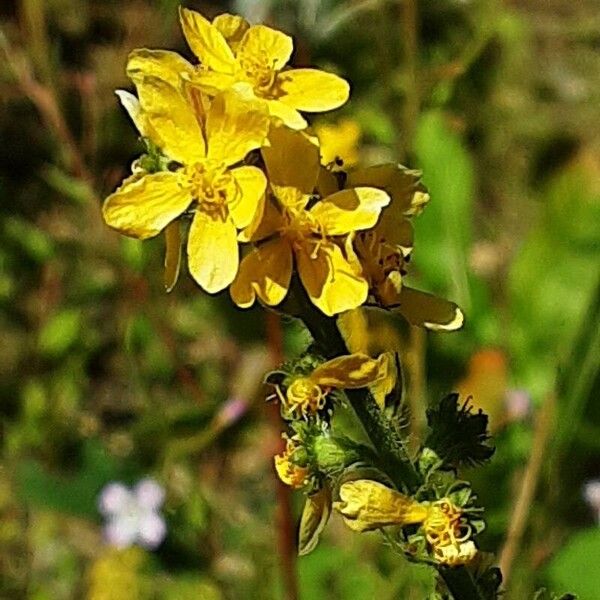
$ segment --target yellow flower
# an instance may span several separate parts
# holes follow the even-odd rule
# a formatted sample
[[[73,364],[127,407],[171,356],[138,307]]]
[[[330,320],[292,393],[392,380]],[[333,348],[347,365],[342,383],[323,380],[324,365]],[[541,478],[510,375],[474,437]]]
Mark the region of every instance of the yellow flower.
[[[313,194],[319,170],[318,148],[304,134],[281,127],[272,127],[269,136],[270,146],[262,149],[271,188],[277,202],[266,201],[262,216],[243,235],[243,240],[256,242],[258,246],[243,259],[238,276],[230,289],[233,301],[240,307],[250,307],[258,296],[266,305],[275,306],[284,300],[289,288],[294,262],[301,281],[311,301],[324,313],[329,316],[360,306],[367,299],[368,285],[357,264],[348,261],[336,239],[355,231],[372,228],[377,221],[382,208],[388,204],[389,198],[385,192],[371,187],[360,187],[339,191],[316,202]]]
[[[278,475],[282,482],[294,488],[299,489],[303,487],[307,484],[310,472],[307,467],[300,466],[293,461],[295,457],[302,446],[297,435],[286,439],[286,447],[284,451],[274,457],[275,468]]]
[[[211,23],[199,13],[184,8],[180,10],[180,19],[183,32],[188,44],[202,64],[190,80],[201,89],[211,95],[240,83],[249,84],[255,96],[266,103],[271,116],[282,120],[286,126],[296,129],[303,129],[308,124],[298,111],[323,112],[337,108],[346,102],[349,96],[349,86],[346,81],[335,75],[318,70],[305,68],[284,70],[293,50],[293,42],[291,37],[263,25],[248,26],[241,18],[230,15],[218,17]]]
[[[346,525],[355,531],[363,532],[378,529],[386,526],[397,525],[404,526],[412,524],[422,523],[428,516],[428,507],[378,482],[369,480],[356,480],[343,483],[339,490],[340,500],[332,505],[342,516]]]
[[[391,198],[389,206],[382,211],[381,219],[372,230],[358,232],[352,240],[352,247],[348,246],[346,254],[358,263],[369,284],[369,295],[376,304],[401,314],[409,323],[436,331],[453,331],[463,326],[464,316],[459,307],[454,303],[403,285],[403,280],[413,247],[413,228],[410,219],[421,213],[429,200],[427,190],[420,181],[420,172],[409,170],[400,165],[387,164],[348,171],[345,186],[364,185],[375,186],[387,192]]]
[[[342,119],[337,124],[318,123],[313,127],[320,143],[321,161],[322,165],[329,166],[333,171],[338,170],[342,167],[346,168],[355,166],[359,160],[358,146],[361,133],[360,127],[357,122],[351,119]]]
[[[279,385],[275,385],[276,393],[283,406],[283,414],[285,418],[295,419],[315,414],[324,408],[329,393],[334,389],[354,389],[366,387],[378,381],[387,376],[388,370],[387,358],[383,355],[376,360],[362,353],[337,357],[318,366],[311,373],[294,377],[287,386],[284,394]]]
[[[194,213],[187,244],[188,265],[193,278],[208,292],[215,293],[227,287],[235,278],[239,264],[237,230],[246,227],[253,218],[266,187],[266,178],[260,169],[252,166],[231,167],[243,159],[248,152],[261,146],[268,130],[268,117],[260,103],[243,98],[232,90],[214,97],[205,119],[198,119],[197,105],[164,79],[147,76],[137,82],[142,121],[151,139],[169,159],[181,165],[177,170],[145,174],[132,180],[128,180],[104,202],[103,216],[108,225],[124,234],[143,239],[155,236],[190,208]]]
[[[345,522],[351,529],[361,532],[373,530],[389,526],[398,526],[403,527],[413,524],[420,524],[435,559],[442,564],[455,565],[469,563],[475,556],[478,550],[471,539],[472,529],[463,515],[463,511],[446,498],[430,503],[421,503],[378,482],[364,479],[342,483],[339,491],[340,501],[333,503],[334,508],[342,515]]]

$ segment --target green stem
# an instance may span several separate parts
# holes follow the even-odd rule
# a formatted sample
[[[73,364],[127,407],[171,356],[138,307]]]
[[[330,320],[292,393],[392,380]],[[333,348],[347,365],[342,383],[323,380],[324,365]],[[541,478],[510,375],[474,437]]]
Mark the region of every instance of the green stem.
[[[364,389],[346,390],[346,395],[351,405],[369,438],[382,460],[388,475],[396,487],[401,491],[413,492],[418,488],[421,482],[419,476],[406,452],[404,443],[397,431],[382,412],[368,390]],[[306,298],[298,317],[302,320],[310,332],[319,351],[328,359],[347,354],[348,350],[337,326],[336,319],[323,314]],[[298,291],[296,298],[304,296],[303,292]]]

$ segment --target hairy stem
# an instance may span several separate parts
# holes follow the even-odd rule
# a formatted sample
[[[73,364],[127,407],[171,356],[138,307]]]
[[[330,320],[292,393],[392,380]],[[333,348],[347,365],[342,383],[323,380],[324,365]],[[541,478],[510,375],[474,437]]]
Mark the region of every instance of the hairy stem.
[[[372,443],[382,460],[388,475],[398,489],[409,492],[414,491],[420,484],[420,478],[408,456],[402,439],[396,430],[379,408],[370,393],[365,389],[345,390],[351,405]],[[327,317],[306,300],[300,316],[313,337],[315,343],[321,353],[328,359],[347,354],[348,350],[337,326],[335,318]]]
[[[345,391],[351,405],[382,461],[382,465],[390,479],[398,489],[410,493],[415,491],[421,483],[421,478],[409,457],[403,440],[393,425],[379,408],[369,392],[365,389]],[[348,350],[337,325],[336,318],[326,316],[314,306],[297,280],[292,283],[293,291],[288,297],[294,300],[287,300],[284,310],[289,314],[301,319],[311,334],[318,350],[328,359],[347,354]],[[440,565],[437,570],[455,600],[486,600],[478,588],[471,574],[464,566],[452,567]]]

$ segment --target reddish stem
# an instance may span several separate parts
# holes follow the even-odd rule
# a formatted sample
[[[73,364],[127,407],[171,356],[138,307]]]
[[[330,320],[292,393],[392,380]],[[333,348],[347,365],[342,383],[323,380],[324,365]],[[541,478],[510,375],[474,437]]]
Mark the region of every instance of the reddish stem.
[[[296,571],[296,558],[297,554],[295,538],[296,528],[292,510],[292,496],[290,487],[286,485],[275,476],[276,496],[277,500],[276,521],[279,553],[284,584],[284,594],[285,600],[298,600],[298,585]],[[284,361],[283,334],[280,315],[267,310],[266,315],[266,330],[267,344],[271,355],[272,363],[276,368]],[[269,414],[276,436],[275,445],[277,454],[285,449],[285,444],[281,436],[282,422],[278,404],[269,404]]]

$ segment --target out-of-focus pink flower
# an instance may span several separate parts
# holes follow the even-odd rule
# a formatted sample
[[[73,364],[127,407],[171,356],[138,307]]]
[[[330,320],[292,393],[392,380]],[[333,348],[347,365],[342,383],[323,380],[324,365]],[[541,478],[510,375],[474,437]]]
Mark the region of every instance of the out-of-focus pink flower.
[[[165,522],[159,511],[164,501],[165,493],[163,488],[154,480],[148,478],[141,480],[132,490],[119,482],[108,483],[102,490],[98,499],[98,508],[101,514],[105,517],[104,534],[107,543],[118,548],[125,548],[135,544],[139,545],[147,549],[154,549],[160,545],[164,539],[167,531]]]
[[[232,397],[225,402],[216,416],[215,420],[221,427],[225,427],[233,425],[236,422],[248,411],[248,402],[242,398]]]
[[[529,417],[532,411],[532,403],[530,395],[526,390],[518,389],[507,390],[505,397],[505,405],[507,420],[510,422],[522,421]]]

